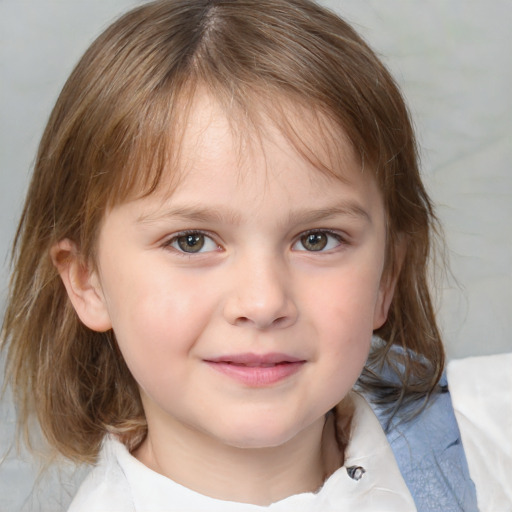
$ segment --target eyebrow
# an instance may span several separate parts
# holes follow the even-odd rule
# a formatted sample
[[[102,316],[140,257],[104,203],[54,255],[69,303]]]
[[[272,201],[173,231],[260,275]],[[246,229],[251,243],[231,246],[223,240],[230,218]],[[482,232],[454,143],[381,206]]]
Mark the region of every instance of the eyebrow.
[[[137,219],[137,223],[152,223],[167,219],[177,219],[196,222],[209,223],[217,223],[226,222],[236,225],[241,223],[242,216],[228,207],[213,208],[212,207],[196,206],[185,206],[166,209],[163,211],[152,212],[140,215]],[[371,223],[372,219],[366,210],[354,202],[346,202],[335,206],[318,209],[297,209],[290,212],[287,220],[289,224],[312,223],[341,216],[349,217]]]
[[[372,223],[372,220],[368,212],[363,208],[357,204],[352,202],[347,202],[335,206],[314,210],[298,210],[290,212],[289,218],[289,222],[304,223],[313,223],[318,221],[327,220],[332,218],[341,216],[346,217],[350,217]]]
[[[223,222],[227,221],[233,224],[239,224],[241,219],[239,214],[227,208],[222,209],[200,206],[182,206],[163,210],[140,215],[137,220],[138,223],[150,223],[172,218],[200,222]]]

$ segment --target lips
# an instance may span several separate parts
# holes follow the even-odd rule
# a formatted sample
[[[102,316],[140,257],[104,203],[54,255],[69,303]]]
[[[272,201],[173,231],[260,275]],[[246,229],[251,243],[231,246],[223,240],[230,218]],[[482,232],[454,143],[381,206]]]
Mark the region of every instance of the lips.
[[[205,360],[206,363],[213,369],[236,381],[250,387],[263,387],[273,385],[290,377],[300,370],[306,361],[296,357],[287,354],[275,353],[261,354],[247,353],[243,354],[227,355]]]

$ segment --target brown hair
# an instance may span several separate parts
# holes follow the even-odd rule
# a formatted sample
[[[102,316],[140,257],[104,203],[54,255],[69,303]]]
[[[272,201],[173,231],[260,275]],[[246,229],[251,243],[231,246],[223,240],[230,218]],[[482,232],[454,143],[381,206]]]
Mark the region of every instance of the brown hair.
[[[387,322],[376,333],[386,342],[372,354],[370,364],[360,383],[367,389],[381,388],[381,400],[398,404],[411,397],[428,395],[436,386],[444,365],[444,354],[428,290],[427,267],[435,216],[419,175],[414,134],[405,104],[395,83],[374,53],[345,21],[308,0],[162,0],[138,7],[120,18],[91,45],[67,81],[53,111],[41,141],[34,172],[13,248],[13,274],[2,334],[7,349],[7,376],[19,405],[20,424],[25,427],[34,410],[47,440],[63,454],[78,461],[94,461],[105,432],[117,432],[132,449],[144,438],[146,425],[137,387],[121,357],[112,332],[93,332],[80,323],[49,255],[50,247],[63,238],[74,240],[85,260],[93,260],[97,232],[106,209],[141,191],[149,194],[157,187],[171,151],[171,140],[179,141],[178,128],[196,87],[205,87],[229,109],[234,104],[239,112],[256,112],[255,102],[279,113],[277,97],[288,98],[325,117],[351,140],[365,171],[373,173],[383,193],[388,219],[388,271],[397,274],[395,251],[400,238],[407,248]],[[374,375],[375,363],[385,361],[393,367],[405,366],[398,383],[383,383]],[[398,345],[403,351],[388,350]]]

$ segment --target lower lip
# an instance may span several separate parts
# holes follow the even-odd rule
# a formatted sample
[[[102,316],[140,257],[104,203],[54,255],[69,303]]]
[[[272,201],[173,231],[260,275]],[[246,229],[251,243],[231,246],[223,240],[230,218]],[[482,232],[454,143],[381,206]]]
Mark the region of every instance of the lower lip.
[[[251,387],[263,387],[272,385],[284,380],[298,372],[305,362],[303,361],[280,363],[273,366],[246,366],[237,364],[233,364],[225,362],[215,362],[207,361],[208,365],[215,370],[239,382]]]

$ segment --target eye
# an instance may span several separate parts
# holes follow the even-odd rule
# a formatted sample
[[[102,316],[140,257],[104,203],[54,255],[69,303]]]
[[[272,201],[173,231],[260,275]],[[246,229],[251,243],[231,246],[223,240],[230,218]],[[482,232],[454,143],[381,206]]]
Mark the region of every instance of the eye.
[[[188,232],[182,233],[175,236],[164,245],[170,247],[180,252],[192,254],[195,253],[202,253],[215,251],[219,249],[219,245],[210,237],[203,233],[198,231],[192,231]]]
[[[343,244],[343,239],[340,235],[327,231],[309,231],[300,236],[299,240],[294,244],[293,249],[300,251],[308,251],[313,252],[328,251],[336,248]]]

